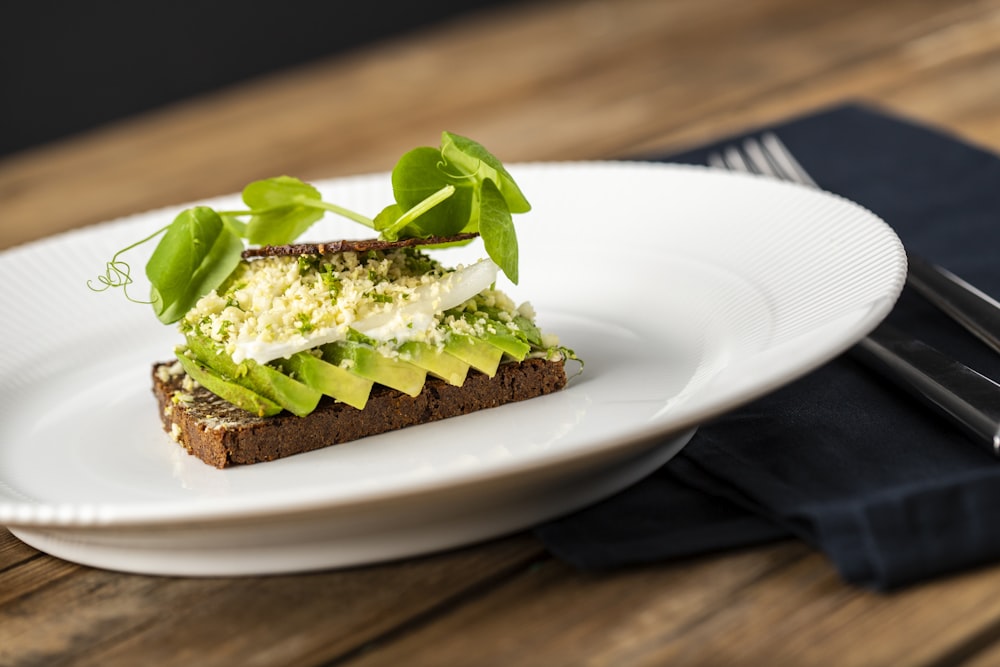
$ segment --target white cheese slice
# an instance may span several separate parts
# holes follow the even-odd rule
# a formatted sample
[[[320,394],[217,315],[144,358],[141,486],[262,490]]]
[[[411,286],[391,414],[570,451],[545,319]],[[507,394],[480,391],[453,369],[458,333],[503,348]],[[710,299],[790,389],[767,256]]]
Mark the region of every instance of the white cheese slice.
[[[352,328],[379,341],[394,340],[404,342],[418,337],[433,325],[434,316],[438,313],[458,306],[488,288],[496,281],[499,267],[489,259],[483,259],[476,263],[447,274],[440,280],[417,288],[405,307],[377,313],[355,322]]]

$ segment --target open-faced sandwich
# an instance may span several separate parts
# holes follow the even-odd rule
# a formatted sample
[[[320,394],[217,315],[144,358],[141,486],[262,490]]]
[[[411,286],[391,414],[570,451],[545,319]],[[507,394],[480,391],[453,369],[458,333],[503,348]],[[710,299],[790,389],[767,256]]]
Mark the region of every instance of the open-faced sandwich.
[[[152,378],[164,429],[191,454],[216,467],[267,461],[400,428],[464,414],[550,393],[566,386],[565,361],[576,356],[538,328],[530,304],[516,304],[495,285],[500,272],[517,283],[517,244],[511,214],[528,211],[530,205],[501,163],[477,142],[444,132],[440,148],[417,148],[402,157],[391,175],[395,201],[371,219],[323,200],[314,186],[286,176],[252,183],[242,191],[247,210],[219,211],[202,206],[186,210],[149,240],[163,234],[147,265],[152,304],[161,322],[178,325],[184,339],[172,360],[154,364]],[[293,243],[315,222],[331,211],[372,228],[379,238],[318,243]],[[487,256],[468,265],[446,266],[430,254],[438,248],[481,241]],[[110,263],[103,285],[126,287],[132,280],[118,254]]]

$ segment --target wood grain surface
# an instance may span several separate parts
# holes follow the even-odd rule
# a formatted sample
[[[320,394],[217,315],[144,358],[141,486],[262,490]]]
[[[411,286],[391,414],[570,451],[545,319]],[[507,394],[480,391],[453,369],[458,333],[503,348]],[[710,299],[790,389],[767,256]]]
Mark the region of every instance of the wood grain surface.
[[[183,103],[0,160],[0,248],[128,214],[238,190],[251,179],[286,173],[309,179],[388,170],[401,153],[415,145],[434,144],[442,128],[476,137],[507,162],[652,156],[686,148],[722,135],[848,100],[862,100],[945,129],[1000,152],[1000,0],[942,2],[938,0],[566,0],[517,4],[483,12]],[[128,575],[71,564],[39,553],[0,528],[0,665],[914,665],[1000,665],[1000,567],[985,568],[883,595],[844,585],[822,555],[795,541],[605,574],[579,573],[549,556],[528,533],[433,556],[374,566],[295,576],[193,579]]]

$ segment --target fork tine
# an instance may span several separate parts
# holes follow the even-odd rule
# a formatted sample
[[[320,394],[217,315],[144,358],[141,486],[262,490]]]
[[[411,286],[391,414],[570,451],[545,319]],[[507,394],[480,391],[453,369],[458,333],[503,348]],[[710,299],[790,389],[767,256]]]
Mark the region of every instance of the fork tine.
[[[713,153],[708,156],[708,164],[713,167],[734,171],[766,175],[777,179],[795,182],[819,188],[817,184],[794,157],[782,141],[772,132],[766,132],[759,140],[752,137],[745,140],[741,147],[729,146],[721,153]]]
[[[795,182],[819,188],[817,184],[794,157],[782,141],[772,132],[766,132],[759,140],[753,137],[747,138],[740,147],[728,145],[722,153],[713,153],[709,155],[707,161],[710,166],[735,171],[765,175],[782,180]]]
[[[766,149],[762,145],[759,141],[752,137],[747,139],[743,143],[743,152],[749,162],[752,166],[755,172],[783,180],[796,180],[784,172],[777,163],[771,160]]]
[[[775,164],[779,165],[782,171],[787,174],[789,179],[807,185],[818,188],[818,185],[795,158],[778,136],[771,131],[762,135],[761,144],[763,148]]]
[[[713,153],[708,156],[708,162],[710,166],[732,171],[748,173],[756,173],[753,167],[740,150],[733,146],[729,146],[721,153]]]
[[[714,152],[709,154],[707,160],[707,164],[711,167],[721,169],[727,169],[729,168],[722,156],[718,153]]]

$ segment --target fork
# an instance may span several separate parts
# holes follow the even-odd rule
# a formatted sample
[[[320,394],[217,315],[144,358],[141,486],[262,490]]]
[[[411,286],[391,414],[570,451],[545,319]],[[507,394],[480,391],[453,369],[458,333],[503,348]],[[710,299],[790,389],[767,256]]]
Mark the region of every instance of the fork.
[[[1000,458],[1000,384],[883,322],[850,350],[855,358],[944,415],[975,441]],[[956,276],[932,263],[908,253],[907,285],[957,321],[995,350],[1000,352],[1000,304]],[[731,145],[709,155],[708,166],[732,171],[762,175],[815,188],[820,187],[774,132],[767,132],[756,138],[748,138],[740,145]]]

